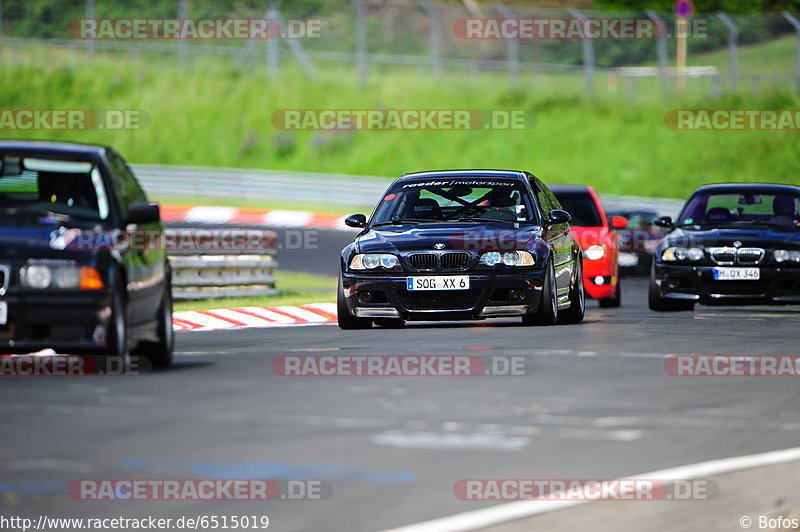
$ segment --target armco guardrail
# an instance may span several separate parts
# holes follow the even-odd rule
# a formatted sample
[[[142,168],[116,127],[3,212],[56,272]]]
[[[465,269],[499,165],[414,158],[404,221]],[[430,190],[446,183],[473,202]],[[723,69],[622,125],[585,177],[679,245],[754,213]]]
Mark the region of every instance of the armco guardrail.
[[[169,254],[172,270],[173,297],[177,300],[191,300],[226,297],[265,296],[277,294],[274,272],[278,266],[276,245],[277,235],[271,231],[258,230],[247,232],[248,245],[246,249],[175,249],[170,249]]]
[[[253,200],[286,201],[305,203],[332,204],[353,209],[373,207],[391,182],[391,178],[363,176],[249,169],[195,167],[150,165],[132,165],[138,178],[149,195],[154,196],[194,197],[235,199],[246,198]],[[644,209],[653,210],[662,215],[676,216],[684,201],[674,199],[608,195],[602,194],[602,198],[607,210],[631,210]]]

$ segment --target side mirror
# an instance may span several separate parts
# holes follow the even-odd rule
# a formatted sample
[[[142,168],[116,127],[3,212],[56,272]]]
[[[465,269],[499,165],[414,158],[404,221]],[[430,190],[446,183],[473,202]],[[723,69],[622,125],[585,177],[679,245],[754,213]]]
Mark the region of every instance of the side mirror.
[[[548,219],[546,221],[546,225],[555,225],[567,223],[571,220],[571,216],[568,212],[561,210],[551,210],[548,215]]]
[[[627,219],[622,216],[613,216],[611,220],[611,224],[613,228],[618,229],[624,229],[627,227],[628,223]]]
[[[663,216],[662,217],[656,218],[653,223],[658,227],[669,228],[673,227],[673,222],[670,216]]]
[[[367,219],[366,215],[362,214],[355,214],[348,216],[345,220],[345,225],[350,227],[361,228],[365,227],[367,223]]]
[[[139,224],[156,223],[160,221],[160,209],[159,204],[155,203],[141,202],[129,204],[128,214],[125,220],[125,224]]]

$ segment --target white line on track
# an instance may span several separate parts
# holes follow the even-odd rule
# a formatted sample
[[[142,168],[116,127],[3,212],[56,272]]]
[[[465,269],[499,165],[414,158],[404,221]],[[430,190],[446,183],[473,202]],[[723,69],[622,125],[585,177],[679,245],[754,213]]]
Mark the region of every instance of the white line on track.
[[[530,517],[585,504],[592,501],[519,501],[461,513],[388,530],[383,532],[460,532],[476,530],[518,519]],[[720,459],[655,471],[624,478],[631,479],[662,479],[668,484],[670,480],[683,479],[690,480],[755,468],[776,465],[800,460],[800,446],[782,450],[744,456]]]

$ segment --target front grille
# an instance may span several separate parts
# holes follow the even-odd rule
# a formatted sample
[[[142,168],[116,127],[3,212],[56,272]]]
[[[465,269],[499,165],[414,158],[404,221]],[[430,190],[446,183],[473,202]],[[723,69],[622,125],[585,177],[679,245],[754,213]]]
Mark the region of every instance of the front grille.
[[[409,262],[412,268],[419,270],[428,270],[432,271],[437,269],[438,264],[437,255],[432,253],[427,253],[423,254],[413,254],[409,256]]]
[[[481,293],[480,289],[467,289],[469,290],[451,291],[427,291],[417,292],[402,290],[398,292],[398,296],[403,307],[411,311],[420,310],[459,310],[472,309],[476,305]]]
[[[457,270],[464,269],[469,265],[470,259],[470,254],[462,252],[452,252],[450,253],[446,253],[441,256],[441,268],[447,270]]]
[[[730,247],[725,247],[723,248],[711,248],[709,251],[713,259],[718,263],[733,263],[736,257],[736,248]]]
[[[758,248],[740,248],[737,254],[738,262],[744,264],[756,264],[760,262],[763,258],[765,254],[764,249]]]
[[[765,255],[765,250],[761,248],[742,248],[738,249],[733,247],[717,247],[715,248],[709,248],[709,253],[714,261],[719,264],[731,264],[735,263],[744,264],[759,264]]]
[[[4,265],[0,265],[0,296],[5,295],[7,290],[9,281],[10,273],[8,267]]]

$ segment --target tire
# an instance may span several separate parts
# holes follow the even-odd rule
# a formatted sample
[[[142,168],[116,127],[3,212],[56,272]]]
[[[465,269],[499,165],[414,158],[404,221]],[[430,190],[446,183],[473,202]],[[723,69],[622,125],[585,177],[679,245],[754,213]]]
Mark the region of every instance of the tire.
[[[522,323],[527,326],[534,325],[547,326],[556,324],[558,320],[557,294],[556,289],[554,267],[550,260],[545,277],[539,307],[535,312],[522,316]]]
[[[126,370],[130,365],[131,358],[128,346],[128,329],[126,305],[126,299],[124,289],[124,285],[118,280],[114,286],[111,305],[111,313],[107,335],[107,341],[105,350],[100,355],[106,357],[111,357],[119,359],[124,370]]]
[[[571,288],[569,293],[570,307],[566,310],[562,311],[558,313],[558,323],[565,324],[570,324],[579,323],[583,321],[585,314],[585,288],[583,283],[582,260],[579,258],[577,262],[577,271],[575,283]]]
[[[174,347],[174,333],[172,323],[172,290],[169,278],[170,273],[167,270],[167,280],[161,304],[159,308],[158,341],[154,342],[142,342],[134,349],[134,355],[148,359],[153,368],[164,368],[169,366],[172,362]]]
[[[346,304],[343,289],[343,283],[340,275],[337,297],[337,318],[339,328],[343,330],[350,330],[369,329],[372,325],[372,321],[369,319],[352,316]]]
[[[384,318],[379,319],[375,319],[374,322],[375,325],[385,328],[395,329],[399,329],[404,327],[406,322],[402,319]]]
[[[617,281],[614,296],[607,298],[600,299],[598,302],[601,308],[618,308],[621,304],[621,278],[618,274]]]
[[[648,296],[648,305],[650,310],[662,312],[689,311],[694,310],[694,301],[674,300],[662,297],[659,292],[658,287],[655,282],[655,267],[653,263],[651,269]]]

